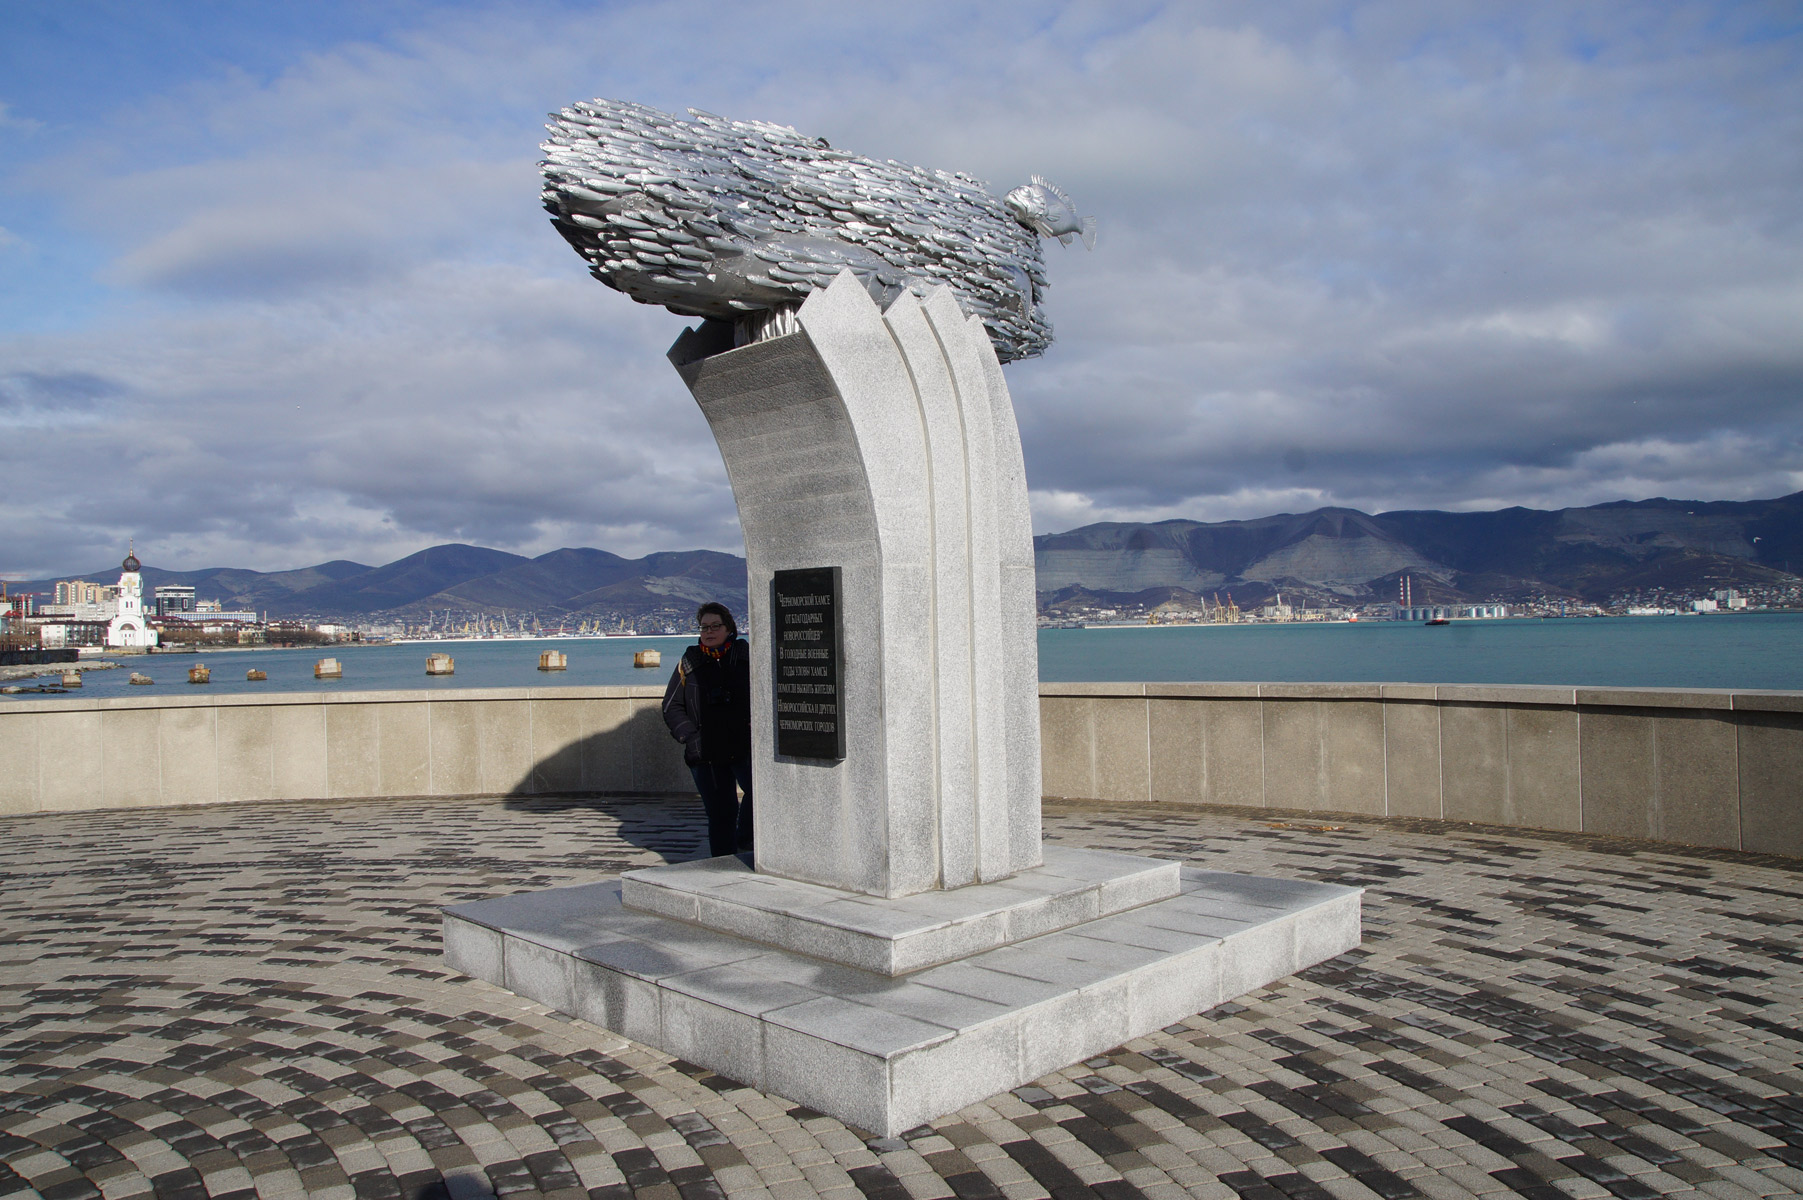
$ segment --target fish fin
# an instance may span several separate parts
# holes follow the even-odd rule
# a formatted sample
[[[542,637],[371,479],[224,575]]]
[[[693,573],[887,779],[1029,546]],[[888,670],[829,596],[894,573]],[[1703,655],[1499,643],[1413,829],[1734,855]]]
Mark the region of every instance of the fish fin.
[[[1036,174],[1030,176],[1030,183],[1031,185],[1050,190],[1054,186],[1044,177]]]
[[[1062,234],[1058,235],[1058,239],[1062,245],[1069,246],[1073,239],[1073,233],[1067,232]]]
[[[1096,242],[1097,230],[1097,219],[1093,216],[1089,216],[1082,219],[1081,238],[1087,250],[1093,251]]]
[[[1070,196],[1061,188],[1048,180],[1041,178],[1038,182],[1047,192],[1065,205],[1073,215],[1077,212],[1076,207]]]

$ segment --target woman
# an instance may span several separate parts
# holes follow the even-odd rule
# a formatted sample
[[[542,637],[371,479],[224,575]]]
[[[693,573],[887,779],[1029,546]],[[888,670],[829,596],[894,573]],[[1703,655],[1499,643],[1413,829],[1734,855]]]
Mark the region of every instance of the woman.
[[[690,768],[707,814],[711,856],[717,857],[753,848],[749,646],[739,635],[732,613],[722,604],[708,602],[697,610],[698,644],[687,649],[672,675],[663,702],[663,716],[673,736],[683,744],[685,762]],[[736,795],[743,788],[743,801]]]

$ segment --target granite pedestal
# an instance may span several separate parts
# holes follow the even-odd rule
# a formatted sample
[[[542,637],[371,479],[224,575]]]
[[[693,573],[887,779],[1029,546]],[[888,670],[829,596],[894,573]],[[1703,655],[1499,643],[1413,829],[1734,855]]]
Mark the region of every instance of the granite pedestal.
[[[628,907],[621,896],[656,894],[656,902],[731,890],[758,877],[735,858],[629,874],[624,879],[469,903],[445,909],[445,960],[466,973],[758,1088],[816,1108],[876,1134],[888,1137],[1252,990],[1352,948],[1360,941],[1360,889],[1159,865],[1114,876],[1122,897],[1171,885],[1174,894],[1016,940],[990,943],[996,924],[988,914],[945,908],[849,918],[832,907],[859,903],[848,894],[798,907],[790,895],[744,905],[744,913],[813,912],[781,933],[787,947]],[[986,947],[900,976],[801,953],[799,931],[861,927],[863,937],[815,947],[867,954],[891,931],[895,948],[937,944],[924,958],[969,943]],[[1026,883],[1009,911],[1028,929],[1051,918],[1060,889],[1049,877]],[[1074,864],[1061,847],[1047,846],[1048,868],[1156,862],[1112,853]],[[1111,903],[1109,884],[1063,892],[1077,908]]]

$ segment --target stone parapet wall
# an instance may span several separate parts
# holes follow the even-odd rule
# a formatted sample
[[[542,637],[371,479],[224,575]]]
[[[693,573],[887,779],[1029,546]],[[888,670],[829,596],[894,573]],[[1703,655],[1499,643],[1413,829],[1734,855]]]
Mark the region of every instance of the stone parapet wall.
[[[1653,839],[1681,844],[1803,856],[1803,692],[1385,684],[1095,684],[1042,684],[1043,765],[1046,796],[1414,817]]]
[[[693,793],[693,782],[660,716],[662,687],[580,687],[153,697],[0,702],[0,814],[287,799],[578,792]]]
[[[1803,692],[1346,684],[1119,684],[1041,684],[1046,796],[1417,817],[1603,834],[1803,856]],[[0,701],[0,814],[285,799],[580,792],[692,793],[693,784],[658,712],[662,689],[654,687],[558,687]]]

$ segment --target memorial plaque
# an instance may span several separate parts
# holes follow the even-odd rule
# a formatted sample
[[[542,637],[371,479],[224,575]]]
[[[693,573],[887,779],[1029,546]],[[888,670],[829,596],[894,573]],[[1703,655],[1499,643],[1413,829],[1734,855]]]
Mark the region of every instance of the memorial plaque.
[[[840,760],[846,756],[840,699],[842,683],[840,619],[840,568],[824,567],[773,572],[774,705],[776,724],[776,754],[787,757]]]

